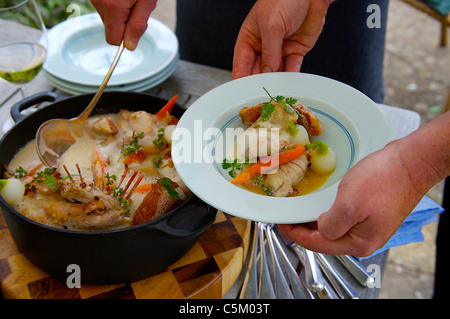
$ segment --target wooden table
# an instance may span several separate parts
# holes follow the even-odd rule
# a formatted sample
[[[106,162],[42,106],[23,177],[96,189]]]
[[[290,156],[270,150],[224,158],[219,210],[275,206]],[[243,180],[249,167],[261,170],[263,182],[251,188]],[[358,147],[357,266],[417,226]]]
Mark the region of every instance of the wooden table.
[[[15,247],[4,220],[0,217],[0,280],[4,298],[108,298],[112,297],[131,298],[237,298],[242,283],[244,271],[242,271],[250,239],[251,222],[219,213],[218,219],[206,236],[213,236],[219,245],[226,241],[234,241],[231,248],[224,249],[216,254],[198,258],[198,249],[202,250],[202,237],[193,249],[194,261],[184,257],[167,271],[137,283],[97,287],[67,288],[64,283],[53,280],[26,260]],[[149,93],[168,99],[175,94],[179,94],[178,103],[188,107],[204,93],[230,80],[232,72],[185,61],[180,61],[173,75],[159,86],[148,90]],[[10,109],[12,105],[24,98],[16,86],[0,81],[0,137],[11,124]],[[354,288],[359,293],[361,298],[378,298],[380,288],[369,288],[360,286],[336,260],[330,260],[337,270]],[[41,72],[36,79],[23,88],[25,97],[43,91],[54,91],[66,95],[53,87]],[[195,266],[207,265],[209,261],[214,264],[214,271],[195,278],[189,277],[187,270],[194,271]],[[364,267],[373,264],[378,265],[382,273],[383,272],[387,257],[387,251],[363,262]],[[286,246],[285,251],[296,268],[300,262]],[[228,236],[218,236],[226,228],[234,231],[233,240]],[[167,282],[158,290],[151,289],[157,282]],[[176,278],[182,278],[179,282]],[[186,269],[186,273],[181,272]]]

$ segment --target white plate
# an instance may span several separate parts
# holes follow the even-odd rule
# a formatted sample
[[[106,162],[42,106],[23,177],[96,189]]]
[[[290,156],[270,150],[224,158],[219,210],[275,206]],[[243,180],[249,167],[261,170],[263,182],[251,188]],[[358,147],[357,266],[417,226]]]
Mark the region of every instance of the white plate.
[[[179,56],[165,69],[161,72],[149,78],[139,82],[132,83],[121,85],[108,85],[105,89],[105,91],[130,91],[141,92],[147,90],[156,86],[160,84],[172,75],[175,70],[177,66],[179,61]],[[67,93],[72,94],[79,94],[96,92],[99,86],[95,86],[83,85],[76,83],[69,82],[62,79],[56,77],[49,73],[44,71],[47,79],[50,83],[59,89]]]
[[[266,73],[246,77],[226,83],[208,92],[192,104],[181,118],[174,134],[172,149],[172,156],[177,170],[184,183],[201,199],[212,206],[229,214],[246,219],[271,223],[300,223],[314,221],[333,204],[341,178],[354,164],[367,155],[383,147],[394,138],[393,129],[375,103],[363,94],[351,87],[331,79],[303,73]],[[230,178],[227,172],[222,169],[221,164],[226,154],[223,147],[226,143],[226,128],[243,127],[238,113],[241,108],[270,100],[262,87],[267,89],[272,96],[296,97],[302,103],[314,110],[323,123],[325,132],[317,138],[328,144],[336,153],[338,157],[335,170],[326,183],[318,190],[310,194],[297,197],[278,198],[255,194],[229,182]]]
[[[55,26],[48,31],[48,40],[49,44],[48,55],[44,66],[44,70],[56,77],[73,83],[96,86],[100,85],[117,51],[117,47],[105,43],[104,26],[100,17],[97,13],[93,13],[67,20]],[[148,21],[148,27],[135,51],[124,50],[120,59],[109,82],[110,85],[121,85],[138,82],[149,78],[159,73],[169,66],[176,59],[178,52],[178,41],[174,33],[164,24],[150,17]]]

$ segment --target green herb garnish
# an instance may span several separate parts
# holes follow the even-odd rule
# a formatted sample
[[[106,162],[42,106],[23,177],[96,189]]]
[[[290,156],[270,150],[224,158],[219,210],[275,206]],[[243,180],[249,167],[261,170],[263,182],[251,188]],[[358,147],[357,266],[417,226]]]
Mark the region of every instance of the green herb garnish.
[[[107,172],[105,175],[105,179],[106,179],[105,185],[108,186],[114,185],[115,179],[116,181],[116,177],[115,175],[111,175]]]
[[[172,188],[171,187],[172,182],[169,178],[165,177],[162,178],[157,181],[162,185],[162,186],[168,193],[171,197],[181,200],[182,199],[178,193],[177,191]]]
[[[28,173],[27,171],[20,166],[21,167],[17,168],[13,174],[13,176],[17,179],[24,178]]]
[[[138,140],[143,138],[144,136],[144,132],[137,133],[137,135],[134,131],[131,139],[129,143],[125,145],[123,149],[121,151],[122,156],[125,157],[137,152],[142,149],[142,147],[138,142]]]
[[[238,173],[244,169],[244,163],[239,163],[237,159],[230,161],[229,160],[225,158],[222,163],[222,168],[226,170],[230,169],[229,174],[232,178],[236,177]]]
[[[289,123],[285,126],[286,131],[292,136],[295,137],[299,131],[299,130],[294,123],[291,122]]]
[[[33,191],[35,190],[35,185],[34,187],[33,183],[44,183],[50,188],[54,188],[54,191],[57,192],[59,191],[61,184],[62,183],[55,178],[56,171],[56,167],[46,167],[45,169],[36,173],[31,181],[31,182],[26,184],[25,187]],[[65,177],[68,178],[70,177]],[[63,180],[66,178],[62,179]]]
[[[272,116],[273,112],[275,109],[275,105],[274,105],[270,102],[266,102],[262,104],[261,116],[261,120],[264,122],[268,121],[271,116]]]
[[[324,143],[319,140],[316,141],[309,144],[305,145],[305,149],[308,150],[313,148],[317,148],[317,153],[321,155],[322,154],[326,154],[328,151],[328,145]]]
[[[120,206],[124,207],[128,205],[128,201],[122,197],[122,196],[124,192],[123,188],[114,187],[112,191],[112,196],[117,198]]]
[[[152,157],[152,162],[154,166],[154,168],[158,169],[159,168],[160,168],[162,162],[162,158],[161,156],[157,156],[153,158]]]
[[[164,145],[165,144],[164,139],[164,127],[161,128],[157,130],[158,133],[156,138],[157,139],[153,140],[153,144],[155,145],[156,149],[161,149]]]
[[[292,107],[293,104],[297,103],[297,99],[292,97],[285,98],[284,96],[279,95],[274,98],[273,98],[267,90],[263,87],[264,91],[268,94],[270,98],[269,102],[262,103],[261,118],[262,121],[265,122],[272,116],[274,109],[275,111],[275,107],[272,103],[272,101],[277,102],[277,103],[282,105],[285,111],[290,114],[296,114],[297,116],[301,116],[301,115],[297,110]]]

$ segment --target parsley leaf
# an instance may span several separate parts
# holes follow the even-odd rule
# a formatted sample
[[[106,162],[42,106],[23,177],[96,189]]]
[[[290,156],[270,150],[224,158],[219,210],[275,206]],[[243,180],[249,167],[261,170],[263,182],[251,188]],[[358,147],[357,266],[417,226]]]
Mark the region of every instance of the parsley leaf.
[[[115,180],[116,180],[116,176],[114,175],[110,175],[108,171],[105,176],[106,181],[105,185],[108,186],[109,186],[113,185]]]
[[[20,178],[24,178],[28,173],[27,171],[20,166],[20,167],[16,169],[13,175],[14,177],[18,179]]]
[[[130,155],[139,151],[142,147],[138,142],[138,140],[143,138],[144,136],[144,132],[137,133],[133,132],[133,135],[129,143],[125,145],[125,146],[121,151],[122,156],[125,157],[129,156]]]
[[[161,149],[164,145],[165,144],[164,139],[164,127],[158,129],[158,131],[156,139],[151,142],[155,145],[156,149]]]
[[[178,199],[182,199],[178,193],[177,191],[172,188],[171,187],[172,182],[169,178],[165,177],[162,178],[157,181],[162,185],[162,186],[168,193],[171,197]]]
[[[264,122],[265,122],[270,119],[270,118],[272,114],[275,109],[275,104],[274,106],[271,102],[267,102],[262,104],[261,116],[261,120]]]
[[[264,123],[265,122],[270,118],[272,114],[275,109],[275,107],[272,103],[272,101],[276,102],[282,105],[285,111],[290,114],[296,114],[297,116],[301,116],[301,115],[297,110],[292,107],[293,104],[297,103],[297,99],[292,97],[285,98],[285,97],[281,95],[277,95],[274,99],[267,90],[263,87],[263,88],[270,98],[270,101],[262,104],[261,119]]]
[[[296,103],[297,103],[298,100],[297,99],[292,97],[289,97],[285,99],[286,104],[291,105],[291,106]]]
[[[234,161],[229,161],[229,160],[225,158],[222,163],[222,168],[226,170],[229,169],[230,169],[229,174],[232,178],[236,177],[239,172],[243,170],[244,166],[243,163],[238,163],[238,159],[234,159]]]
[[[157,156],[153,158],[152,157],[152,162],[154,166],[154,168],[158,169],[159,168],[160,168],[162,162],[162,158],[161,156]]]
[[[50,188],[54,188],[54,192],[58,192],[61,185],[61,183],[55,178],[56,168],[57,167],[46,167],[45,169],[36,173],[31,181],[31,182],[26,184],[25,187],[30,189],[30,190],[34,191],[35,189],[34,183],[44,183]]]

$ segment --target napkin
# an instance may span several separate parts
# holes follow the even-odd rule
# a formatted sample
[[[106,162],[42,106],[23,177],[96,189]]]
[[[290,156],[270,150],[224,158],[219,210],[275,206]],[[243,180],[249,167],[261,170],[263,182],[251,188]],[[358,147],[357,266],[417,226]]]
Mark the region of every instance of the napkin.
[[[424,241],[424,237],[422,233],[422,227],[430,223],[438,220],[438,215],[445,210],[433,200],[425,195],[419,203],[405,220],[396,232],[384,246],[376,251],[371,255],[367,257],[355,257],[359,260],[362,260],[370,258],[393,247],[403,245],[410,243]]]
[[[450,13],[450,0],[426,0],[424,1],[434,9],[444,16]]]

